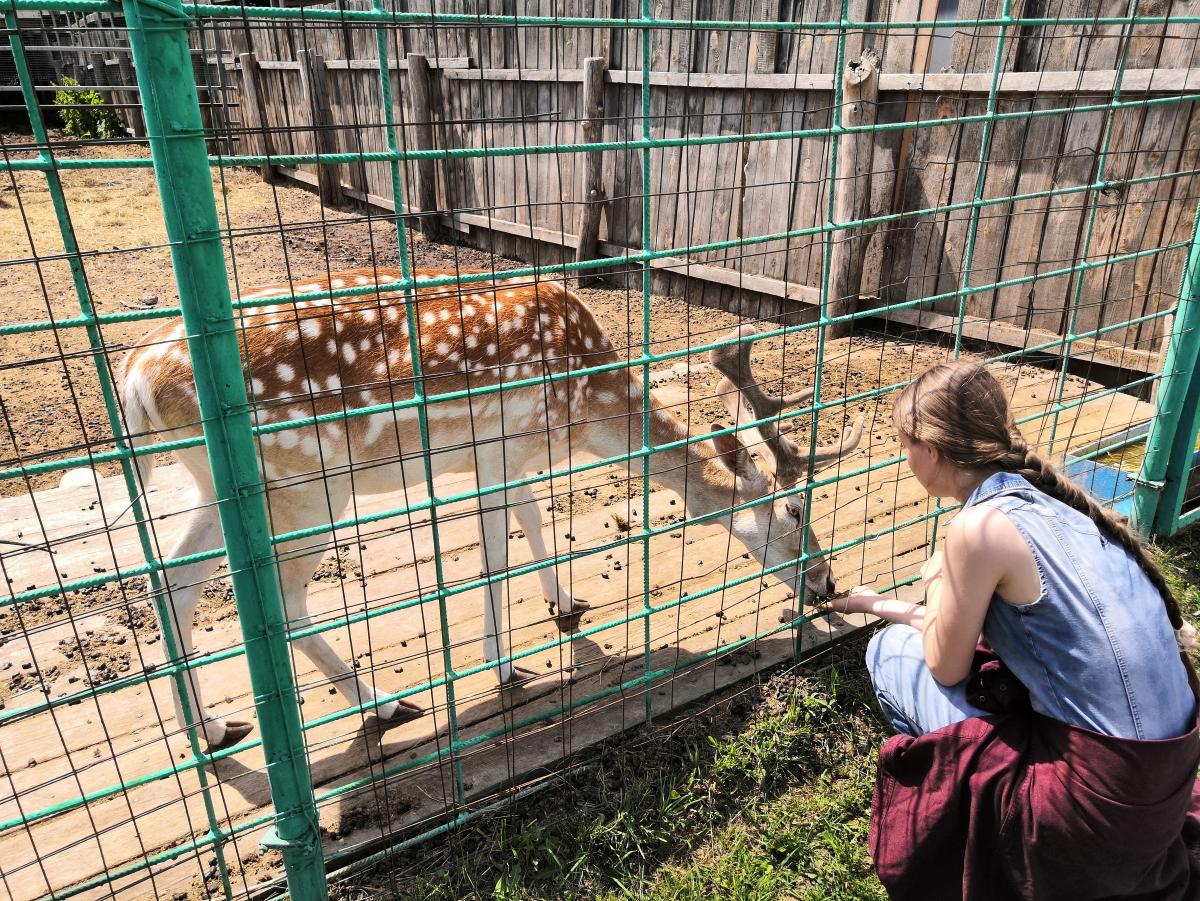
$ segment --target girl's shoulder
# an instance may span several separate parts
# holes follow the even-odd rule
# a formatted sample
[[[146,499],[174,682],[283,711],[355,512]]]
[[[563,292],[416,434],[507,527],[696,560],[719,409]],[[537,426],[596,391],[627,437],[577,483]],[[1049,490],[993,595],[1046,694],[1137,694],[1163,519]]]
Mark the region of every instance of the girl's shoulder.
[[[975,504],[964,509],[954,518],[947,531],[947,550],[952,548],[956,556],[970,559],[987,560],[994,563],[997,557],[1013,557],[1024,560],[1029,554],[1028,543],[1006,513],[988,504]]]

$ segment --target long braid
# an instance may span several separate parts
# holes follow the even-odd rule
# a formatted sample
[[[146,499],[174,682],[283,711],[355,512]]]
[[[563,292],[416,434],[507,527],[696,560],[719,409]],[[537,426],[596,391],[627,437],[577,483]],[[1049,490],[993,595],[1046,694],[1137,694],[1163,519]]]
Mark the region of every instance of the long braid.
[[[1103,507],[1031,448],[1017,429],[1013,427],[1010,434],[1010,450],[995,462],[1004,470],[1022,476],[1042,492],[1090,518],[1101,531],[1124,548],[1146,575],[1161,596],[1169,620],[1183,647],[1194,647],[1196,643],[1195,630],[1184,620],[1178,602],[1160,569],[1147,553],[1135,534],[1121,519]]]

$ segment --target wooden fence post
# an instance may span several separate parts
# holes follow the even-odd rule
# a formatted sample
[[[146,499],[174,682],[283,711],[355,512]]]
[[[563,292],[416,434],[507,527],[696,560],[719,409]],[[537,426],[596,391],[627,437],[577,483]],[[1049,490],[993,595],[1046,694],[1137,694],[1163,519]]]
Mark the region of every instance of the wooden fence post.
[[[256,55],[253,51],[239,54],[239,60],[242,78],[240,104],[247,155],[261,155],[269,157],[274,155],[273,142],[268,128],[261,93],[261,73]],[[260,168],[261,176],[264,182],[271,183],[275,181],[276,174],[274,165],[265,161]]]
[[[575,259],[580,262],[595,258],[601,217],[605,198],[602,180],[602,151],[590,151],[585,156],[581,180],[581,196],[583,200],[583,207],[580,214]],[[585,60],[583,72],[582,103],[583,117],[581,127],[584,143],[595,143],[603,140],[603,99],[606,67],[604,58],[590,57]],[[580,284],[591,280],[580,273]]]
[[[843,223],[865,218],[869,199],[874,146],[873,132],[855,132],[841,137],[838,143],[837,183],[834,189],[834,222]],[[850,228],[828,233],[826,240],[834,242],[830,257],[829,292],[826,314],[831,317],[851,314],[857,310],[869,228]],[[846,128],[875,124],[878,95],[879,57],[873,49],[867,49],[860,56],[849,61],[843,73],[843,98],[839,113],[841,127]],[[831,325],[826,335],[830,338],[845,337],[853,331],[853,321]]]
[[[298,54],[304,93],[309,99],[316,154],[324,155],[338,153],[338,147],[328,90],[328,72],[323,55],[301,49]],[[322,203],[327,206],[336,207],[343,205],[345,199],[342,191],[341,180],[341,164],[321,162],[317,164],[318,188]]]
[[[407,53],[409,91],[412,107],[412,120],[415,137],[415,150],[434,150],[434,138],[432,108],[432,80],[431,69],[425,55],[416,53]],[[421,231],[427,240],[438,240],[439,224],[437,216],[437,163],[432,157],[417,160],[417,207],[420,213],[419,223]]]

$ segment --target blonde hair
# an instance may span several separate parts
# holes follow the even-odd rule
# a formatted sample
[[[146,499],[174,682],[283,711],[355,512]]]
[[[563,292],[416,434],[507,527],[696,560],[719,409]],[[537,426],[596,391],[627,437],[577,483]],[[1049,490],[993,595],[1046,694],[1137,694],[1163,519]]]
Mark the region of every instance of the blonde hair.
[[[1122,519],[1103,507],[1032,449],[1013,421],[1005,390],[985,367],[975,362],[957,361],[934,365],[898,394],[892,415],[897,429],[906,439],[936,448],[945,459],[960,469],[992,468],[1021,475],[1042,492],[1090,518],[1099,530],[1124,548],[1150,580],[1161,596],[1168,618],[1182,649],[1196,645],[1195,629],[1183,619],[1179,604],[1157,565]]]

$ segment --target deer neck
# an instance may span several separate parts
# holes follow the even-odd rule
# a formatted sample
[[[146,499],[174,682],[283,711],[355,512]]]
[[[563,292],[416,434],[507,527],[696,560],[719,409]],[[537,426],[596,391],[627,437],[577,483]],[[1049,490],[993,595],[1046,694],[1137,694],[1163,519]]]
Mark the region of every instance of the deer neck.
[[[711,442],[705,440],[686,444],[653,453],[650,457],[650,476],[656,483],[677,493],[683,500],[686,513],[689,518],[709,515],[729,508],[734,501],[735,479],[732,473],[717,460]],[[690,432],[683,420],[654,400],[650,418],[650,435],[652,444],[655,448],[699,436]],[[640,417],[634,415],[631,425],[640,432],[641,424]]]

